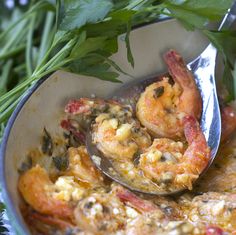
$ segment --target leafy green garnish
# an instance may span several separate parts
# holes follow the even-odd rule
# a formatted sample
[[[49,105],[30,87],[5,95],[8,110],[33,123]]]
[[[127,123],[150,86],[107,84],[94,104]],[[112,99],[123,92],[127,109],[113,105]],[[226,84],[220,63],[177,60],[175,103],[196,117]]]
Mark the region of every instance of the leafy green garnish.
[[[53,157],[53,162],[56,168],[60,171],[64,171],[68,168],[69,164],[69,160],[67,154],[66,154],[62,156],[57,156]]]
[[[236,98],[236,90],[234,85],[235,83],[235,77],[233,77],[232,73],[234,69],[234,67],[236,56],[236,31],[228,31],[230,30],[224,31],[211,31],[203,30],[204,33],[218,50],[221,54],[223,56],[224,62],[224,74],[222,82],[224,83],[227,89],[228,93],[228,95],[227,100],[231,100]]]
[[[228,0],[223,0],[219,1],[213,0],[188,0],[182,1],[170,0],[166,0],[168,1],[164,1],[164,4],[169,11],[170,11],[170,15],[178,19],[182,22],[190,29],[199,28],[203,28],[211,21],[216,21],[220,19],[231,6],[233,2],[234,1]]]
[[[53,152],[53,148],[54,146],[52,138],[48,131],[47,132],[46,128],[44,128],[43,133],[42,140],[42,144],[41,148],[43,153],[45,154],[49,154],[47,155],[51,156]]]
[[[158,88],[154,89],[154,92],[153,97],[156,99],[162,96],[164,92],[164,86],[159,86],[161,87],[156,87]]]
[[[65,0],[65,10],[63,19],[61,23],[60,28],[62,30],[70,30],[77,29],[86,24],[87,23],[95,23],[104,19],[113,6],[113,4],[111,0],[78,0]]]
[[[23,161],[20,167],[19,166],[18,172],[21,174],[25,172],[31,168],[32,168],[32,166],[33,162],[31,157],[29,155],[24,161],[24,163]]]
[[[234,1],[230,0],[115,0],[60,0],[54,1],[41,0],[30,3],[26,12],[16,8],[11,15],[5,16],[8,20],[3,20],[4,23],[0,24],[0,123],[4,125],[26,90],[36,81],[49,74],[59,69],[92,76],[113,82],[120,82],[118,78],[120,73],[126,74],[115,62],[110,59],[111,55],[117,52],[118,48],[117,38],[120,34],[126,33],[125,39],[127,50],[127,61],[134,67],[135,63],[132,53],[129,37],[131,28],[136,26],[154,21],[165,16],[169,16],[179,19],[187,29],[201,29],[223,55],[225,63],[226,72],[231,78],[226,77],[231,100],[236,95],[232,87],[232,72],[234,68],[235,55],[230,50],[235,51],[235,45],[234,41],[236,37],[234,33],[207,31],[206,26],[207,22],[216,22],[220,20]],[[225,43],[226,37],[229,43]]]
[[[131,29],[131,21],[128,21],[127,26],[127,31],[125,39],[127,51],[127,58],[129,62],[132,66],[133,68],[134,66],[134,60],[131,50],[129,38],[130,33]]]

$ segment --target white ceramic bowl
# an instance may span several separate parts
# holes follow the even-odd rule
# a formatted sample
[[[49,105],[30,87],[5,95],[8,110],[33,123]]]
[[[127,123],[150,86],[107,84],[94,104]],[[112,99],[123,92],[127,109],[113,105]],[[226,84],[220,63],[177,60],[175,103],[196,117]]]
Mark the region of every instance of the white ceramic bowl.
[[[19,205],[21,200],[17,189],[18,173],[17,169],[26,156],[29,149],[36,147],[40,145],[40,137],[45,126],[52,135],[58,134],[62,134],[59,125],[60,121],[63,116],[64,106],[70,98],[87,97],[93,94],[99,97],[105,97],[111,94],[115,90],[119,88],[122,84],[113,83],[104,81],[94,78],[76,75],[59,71],[49,77],[38,82],[30,89],[14,111],[7,125],[1,147],[0,170],[1,178],[2,192],[10,220],[13,226],[19,234],[30,234],[19,209]],[[126,49],[123,35],[119,36],[119,52],[112,57],[122,69],[135,77],[131,78],[121,74],[119,78],[125,84],[134,79],[139,79],[166,71],[162,57],[163,53],[172,48],[176,49],[184,58],[188,62],[201,53],[207,44],[207,42],[199,32],[188,32],[178,23],[174,20],[166,20],[137,28],[132,31],[130,37],[132,51],[135,59],[135,65],[134,70],[128,63],[126,57]]]

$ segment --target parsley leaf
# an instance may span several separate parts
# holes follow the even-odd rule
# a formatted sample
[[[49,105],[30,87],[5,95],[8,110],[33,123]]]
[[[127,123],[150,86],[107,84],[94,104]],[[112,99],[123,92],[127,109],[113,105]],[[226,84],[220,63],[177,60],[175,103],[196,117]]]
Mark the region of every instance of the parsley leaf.
[[[131,50],[129,37],[131,29],[131,23],[130,20],[127,24],[127,31],[125,39],[127,51],[127,57],[129,62],[132,66],[133,68],[134,66],[134,60]]]
[[[60,29],[63,30],[71,30],[79,28],[87,23],[96,23],[96,22],[104,19],[113,6],[112,0],[65,0],[65,8],[64,17],[60,25]]]
[[[71,56],[75,58],[81,58],[88,54],[104,47],[106,43],[106,37],[95,37],[93,38],[89,38],[82,42],[78,47],[73,49],[72,54]]]
[[[227,100],[231,100],[236,98],[236,89],[235,91],[234,86],[235,80],[234,82],[235,77],[232,75],[236,58],[236,31],[224,30],[226,31],[212,31],[204,30],[203,32],[209,39],[218,50],[221,54],[223,56],[225,68],[224,66],[224,72],[222,81],[226,87],[228,91],[229,95],[227,99]]]
[[[163,3],[166,7],[171,13],[170,15],[178,19],[182,22],[183,22],[185,26],[192,30],[196,27],[199,28],[204,28],[209,21],[215,21],[219,20],[232,5],[233,1],[231,0],[223,0],[219,1],[213,0],[190,0],[180,1],[172,0],[168,0]]]
[[[61,156],[56,156],[52,158],[53,160],[53,162],[56,168],[60,171],[64,171],[68,168],[69,164],[69,160],[67,154],[65,154]]]
[[[224,57],[224,60],[228,62],[231,69],[233,68],[236,57],[236,31],[227,30],[221,31],[216,31],[210,30],[212,31],[204,30],[203,32]]]

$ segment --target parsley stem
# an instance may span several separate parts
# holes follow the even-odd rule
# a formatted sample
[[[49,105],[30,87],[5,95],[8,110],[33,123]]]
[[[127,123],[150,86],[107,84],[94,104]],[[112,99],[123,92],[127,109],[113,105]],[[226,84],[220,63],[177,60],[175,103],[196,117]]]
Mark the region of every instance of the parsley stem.
[[[14,56],[24,50],[26,46],[25,42],[24,44],[22,44],[11,50],[4,53],[1,53],[0,56],[0,60],[6,59],[10,57]]]
[[[1,51],[1,54],[7,53],[12,48],[17,45],[23,43],[21,42],[25,40],[25,36],[28,29],[27,25],[26,27],[26,22],[22,22],[15,31],[13,35],[10,38],[5,44]]]
[[[15,67],[13,70],[15,73],[20,73],[18,72],[22,71],[26,69],[26,64],[24,63],[22,64],[21,64]]]
[[[16,94],[8,99],[7,101],[2,104],[1,103],[0,109],[0,113],[4,112],[4,110],[6,110],[8,106],[22,95],[22,92],[20,92]]]
[[[21,96],[19,97],[8,106],[0,115],[0,123],[1,123],[7,120],[10,116],[13,111],[17,105],[21,98]]]
[[[2,70],[2,74],[0,78],[1,78],[0,81],[0,94],[3,93],[5,93],[7,89],[7,85],[8,79],[10,72],[11,69],[13,64],[13,60],[11,58],[10,61],[9,59],[3,67]]]
[[[31,75],[33,70],[32,59],[32,42],[34,27],[35,19],[36,15],[35,14],[31,16],[31,19],[29,29],[27,36],[26,53],[26,65],[27,75],[29,76]]]
[[[37,65],[40,63],[44,55],[47,51],[52,41],[52,36],[50,36],[55,34],[52,32],[51,32],[55,14],[51,12],[48,12],[46,16],[46,20],[44,26],[42,37],[40,45],[38,58]]]
[[[133,1],[125,8],[130,9],[135,9],[137,7],[139,7],[137,6],[146,2],[146,0],[135,0],[137,1]]]
[[[41,9],[49,4],[47,1],[39,1],[35,3],[23,16],[18,19],[13,23],[4,31],[0,34],[0,41],[11,31],[21,22],[26,19],[35,11],[37,11]]]
[[[38,76],[42,73],[48,68],[49,68],[53,67],[56,63],[64,59],[66,55],[70,50],[75,43],[76,41],[75,37],[74,39],[71,39],[57,54],[49,60],[46,64],[39,68],[35,70],[35,73],[34,71],[33,76]]]
[[[0,103],[4,102],[8,99],[13,95],[14,95],[20,91],[21,91],[26,87],[31,84],[31,82],[36,78],[33,76],[29,78],[24,81],[15,87],[11,90],[6,93],[0,97]]]

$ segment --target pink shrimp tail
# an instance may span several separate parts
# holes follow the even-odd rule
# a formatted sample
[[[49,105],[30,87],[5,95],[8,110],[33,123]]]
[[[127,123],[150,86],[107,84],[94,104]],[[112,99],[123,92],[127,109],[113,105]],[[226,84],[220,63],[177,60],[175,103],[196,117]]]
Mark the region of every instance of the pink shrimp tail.
[[[182,58],[179,53],[178,53],[174,50],[170,50],[164,55],[164,59],[168,67],[169,72],[175,81],[181,84],[181,86],[188,86],[190,82],[188,76],[191,76],[192,78],[192,75],[188,69],[187,68]],[[181,79],[181,81],[178,80]]]
[[[199,136],[203,139],[205,140],[205,138],[199,125],[198,121],[192,116],[185,116],[183,119],[184,127],[184,131],[186,139],[189,145]]]
[[[32,222],[39,221],[48,225],[54,226],[58,227],[63,230],[70,228],[74,228],[75,226],[69,221],[65,220],[55,217],[42,214],[41,214],[37,212],[31,212],[28,218],[30,221],[33,220]]]
[[[179,111],[185,113],[189,115],[192,115],[198,119],[199,119],[201,114],[202,108],[202,102],[200,94],[196,85],[196,83],[192,73],[190,72],[182,58],[179,53],[178,53],[174,50],[170,50],[164,55],[164,59],[168,67],[168,70],[170,74],[174,81],[180,85],[183,91],[181,96],[180,98],[179,107]]]
[[[221,228],[214,226],[207,226],[206,229],[206,235],[223,235],[224,233],[224,232]]]
[[[210,149],[208,146],[204,135],[197,120],[192,116],[185,116],[183,119],[185,136],[189,146],[185,152],[185,157],[187,162],[192,166],[191,169],[192,173],[196,174],[200,174],[204,169],[207,165],[210,158]]]
[[[68,119],[66,120],[62,120],[61,123],[61,127],[66,130],[72,133],[74,137],[80,141],[81,143],[85,144],[85,140],[86,138],[84,133],[78,130],[72,125],[70,120]]]
[[[117,197],[123,202],[126,203],[128,203],[136,209],[142,212],[151,212],[159,209],[155,204],[149,201],[147,201],[137,196],[133,193],[121,187],[117,187],[116,192]]]
[[[85,113],[89,111],[90,109],[90,108],[84,101],[86,100],[82,99],[77,99],[79,100],[70,100],[67,105],[66,104],[65,111],[66,113],[77,114]]]

